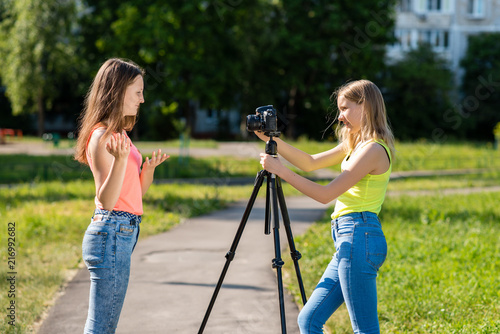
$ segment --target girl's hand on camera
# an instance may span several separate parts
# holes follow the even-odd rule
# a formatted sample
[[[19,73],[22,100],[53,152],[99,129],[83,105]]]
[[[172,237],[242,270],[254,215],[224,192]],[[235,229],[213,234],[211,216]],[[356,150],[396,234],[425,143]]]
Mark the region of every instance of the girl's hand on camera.
[[[105,144],[106,149],[114,158],[118,160],[123,159],[127,159],[130,152],[131,142],[126,136],[118,133],[111,135],[110,140]]]
[[[261,159],[260,162],[263,168],[267,171],[273,174],[275,174],[279,176],[284,167],[279,159],[280,158],[274,157],[265,153],[261,153],[260,155]]]
[[[263,141],[265,142],[269,141],[269,137],[265,135],[264,134],[262,131],[254,131],[254,132],[257,136],[258,137]]]

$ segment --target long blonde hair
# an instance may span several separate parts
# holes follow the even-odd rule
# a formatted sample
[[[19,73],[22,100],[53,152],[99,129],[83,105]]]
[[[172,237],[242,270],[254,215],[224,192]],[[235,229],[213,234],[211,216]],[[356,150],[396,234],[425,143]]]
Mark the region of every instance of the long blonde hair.
[[[78,138],[76,146],[75,160],[88,165],[86,154],[87,143],[91,132],[96,125],[100,123],[104,125],[107,129],[101,140],[105,138],[112,133],[121,133],[123,130],[130,131],[136,123],[136,116],[123,116],[123,104],[126,89],[135,79],[138,75],[144,76],[144,71],[136,64],[131,61],[115,58],[106,61],[100,68],[90,87],[85,99],[84,109],[79,119],[79,125]]]
[[[339,97],[343,95],[346,99],[362,106],[362,111],[361,128],[359,132],[350,135],[345,127],[337,127],[337,136],[344,146],[346,153],[350,152],[361,142],[371,140],[383,140],[388,147],[392,157],[395,153],[394,142],[394,137],[388,122],[386,109],[383,97],[377,86],[372,82],[368,80],[360,80],[350,82],[340,87],[332,94],[331,98],[336,104]],[[338,119],[340,112],[337,107],[337,114],[336,119]]]

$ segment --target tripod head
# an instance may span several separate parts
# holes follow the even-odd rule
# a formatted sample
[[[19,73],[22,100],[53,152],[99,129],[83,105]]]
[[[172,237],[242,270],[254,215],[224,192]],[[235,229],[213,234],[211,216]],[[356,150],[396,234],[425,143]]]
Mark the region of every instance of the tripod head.
[[[278,132],[274,132],[276,133],[268,133],[269,137],[269,141],[266,142],[265,153],[273,156],[277,156],[277,145],[276,141],[273,140],[273,136],[275,137],[279,137],[280,133]]]

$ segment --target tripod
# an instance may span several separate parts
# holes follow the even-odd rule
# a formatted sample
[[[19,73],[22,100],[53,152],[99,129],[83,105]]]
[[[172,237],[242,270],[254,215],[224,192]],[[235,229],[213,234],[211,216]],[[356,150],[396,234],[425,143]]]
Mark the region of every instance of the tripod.
[[[277,278],[281,324],[281,330],[282,334],[286,334],[286,324],[282,276],[282,266],[285,264],[281,258],[281,252],[279,232],[279,223],[278,202],[281,211],[292,259],[293,260],[303,304],[307,303],[306,302],[305,292],[298,262],[302,255],[296,250],[291,229],[289,216],[287,210],[280,178],[275,175],[264,170],[260,170],[257,174],[254,184],[253,191],[245,210],[241,221],[230,249],[225,256],[226,262],[222,271],[201,325],[198,334],[202,334],[207,323],[210,314],[230,264],[234,258],[237,247],[259,191],[265,177],[267,178],[265,220],[264,234],[270,235],[270,217],[272,213],[275,257],[272,261],[272,267],[276,269],[277,273]],[[273,156],[277,157],[277,144],[271,134],[266,146],[265,152]]]

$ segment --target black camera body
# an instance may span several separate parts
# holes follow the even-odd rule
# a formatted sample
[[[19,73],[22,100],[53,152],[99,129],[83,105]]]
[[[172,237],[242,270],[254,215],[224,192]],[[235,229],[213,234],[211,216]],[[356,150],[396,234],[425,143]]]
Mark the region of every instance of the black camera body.
[[[262,131],[267,136],[272,136],[279,137],[280,133],[277,128],[277,114],[276,109],[274,109],[272,105],[267,105],[256,108],[256,115],[248,115],[246,122],[247,131]]]

